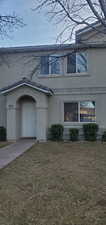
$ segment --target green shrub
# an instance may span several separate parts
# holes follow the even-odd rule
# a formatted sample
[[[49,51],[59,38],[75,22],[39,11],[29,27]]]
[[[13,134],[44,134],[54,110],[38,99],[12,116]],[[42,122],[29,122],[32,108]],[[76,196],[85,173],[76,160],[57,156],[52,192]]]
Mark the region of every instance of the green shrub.
[[[96,141],[97,137],[98,125],[94,123],[90,123],[88,124],[84,124],[83,127],[84,136],[85,140],[90,141]]]
[[[52,126],[51,124],[50,133],[50,139],[54,141],[58,141],[62,140],[63,136],[63,133],[64,129],[62,125],[60,124],[53,124]]]
[[[106,142],[106,132],[105,130],[102,136],[102,140],[101,138],[102,142]]]
[[[79,129],[75,128],[70,128],[69,131],[70,140],[73,141],[78,141],[79,131]]]
[[[0,127],[0,141],[6,141],[6,128],[2,127]]]

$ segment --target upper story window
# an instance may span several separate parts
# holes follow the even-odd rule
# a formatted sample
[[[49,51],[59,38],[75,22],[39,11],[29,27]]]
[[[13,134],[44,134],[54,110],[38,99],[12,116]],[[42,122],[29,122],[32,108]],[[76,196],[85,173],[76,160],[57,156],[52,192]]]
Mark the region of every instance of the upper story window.
[[[47,55],[49,56],[41,56],[40,67],[40,74],[46,74],[44,75],[49,74],[60,74],[61,68],[60,66],[61,62],[61,57],[57,55],[49,55],[51,56]]]
[[[95,102],[93,101],[82,101],[80,102],[74,102],[68,103],[64,103],[64,121],[67,122],[95,122],[96,120],[95,106]]]
[[[85,52],[72,52],[74,53],[70,53],[67,57],[67,73],[78,73],[87,72],[87,53]]]

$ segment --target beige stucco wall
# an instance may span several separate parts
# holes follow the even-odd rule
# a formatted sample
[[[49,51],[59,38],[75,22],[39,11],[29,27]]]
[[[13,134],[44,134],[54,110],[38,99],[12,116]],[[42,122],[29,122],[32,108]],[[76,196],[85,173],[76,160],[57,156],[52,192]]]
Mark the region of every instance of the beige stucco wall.
[[[65,71],[63,74],[59,75],[51,75],[47,76],[45,75],[41,76],[38,71],[34,74],[32,79],[35,81],[47,86],[51,88],[68,88],[87,87],[91,87],[106,86],[106,78],[105,80],[106,72],[105,60],[106,54],[106,48],[102,49],[98,48],[100,49],[91,49],[87,50],[88,60],[88,69],[87,73],[77,74],[67,74]],[[31,72],[35,67],[36,69],[36,64],[38,64],[39,58],[35,56],[35,60],[34,60],[32,55],[28,53],[27,56],[24,54],[18,53],[16,54],[11,54],[7,56],[5,54],[5,57],[9,58],[8,61],[8,65],[4,63],[0,67],[1,68],[0,73],[0,88],[13,83],[19,80],[23,77],[25,77],[30,78]]]
[[[83,101],[95,101],[96,105],[96,121],[98,125],[99,123],[100,128],[106,128],[106,89],[104,94],[96,93],[97,94],[92,93],[91,95],[90,90],[89,90],[88,94],[82,91],[82,94],[80,90],[79,94],[74,92],[75,93],[70,94],[66,94],[64,95],[60,94],[56,95],[55,96],[50,98],[49,103],[49,126],[54,123],[58,123],[58,122],[62,124],[66,127],[74,127],[72,126],[82,127],[82,123],[80,123],[64,122],[64,104],[65,102],[69,102],[76,101],[76,102]]]
[[[15,110],[16,105],[14,105],[16,101],[19,97],[27,92],[35,97],[39,105],[37,105],[38,111],[38,117],[42,118],[43,121],[39,120],[38,128],[38,136],[42,134],[43,138],[45,132],[41,126],[43,123],[43,127],[47,127],[54,123],[62,123],[66,127],[74,126],[76,124],[68,123],[64,123],[64,101],[73,101],[92,100],[96,102],[96,114],[97,122],[101,128],[106,128],[106,77],[106,48],[102,49],[91,49],[87,50],[88,56],[88,72],[81,74],[68,74],[64,73],[60,75],[54,76],[56,75],[45,76],[47,75],[41,76],[37,71],[33,77],[33,80],[49,87],[55,89],[54,92],[55,94],[47,99],[45,95],[40,93],[36,91],[36,95],[33,89],[26,89],[20,88],[19,90],[11,92],[8,96],[4,97],[0,96],[0,125],[8,126],[9,128],[9,132],[13,135],[13,139],[19,136],[19,134],[14,133],[14,129],[7,124],[6,123],[6,111],[10,110],[8,114],[7,119],[16,123],[16,117],[12,114],[13,110],[7,106],[13,104]],[[0,66],[1,67],[0,74],[0,88],[13,83],[19,80],[23,77],[30,77],[31,72],[36,66],[38,64],[39,58],[37,57],[34,58],[34,52],[32,55],[31,53],[25,54],[18,53],[16,54],[12,54],[4,55],[5,60],[3,62]],[[82,126],[79,123],[75,126]]]

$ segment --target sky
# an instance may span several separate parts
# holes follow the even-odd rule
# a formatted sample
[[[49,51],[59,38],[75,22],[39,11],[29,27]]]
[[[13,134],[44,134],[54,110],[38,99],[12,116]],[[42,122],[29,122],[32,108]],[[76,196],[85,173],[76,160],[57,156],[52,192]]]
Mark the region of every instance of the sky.
[[[53,22],[49,21],[49,19],[44,11],[40,12],[32,11],[32,8],[34,8],[34,0],[0,0],[0,13],[5,15],[14,12],[21,17],[23,17],[23,20],[26,25],[22,28],[19,28],[13,32],[9,34],[9,38],[6,37],[2,39],[1,37],[0,40],[0,47],[7,47],[22,46],[26,46],[51,44],[55,44],[56,42],[56,38],[58,33],[58,29],[57,25]]]

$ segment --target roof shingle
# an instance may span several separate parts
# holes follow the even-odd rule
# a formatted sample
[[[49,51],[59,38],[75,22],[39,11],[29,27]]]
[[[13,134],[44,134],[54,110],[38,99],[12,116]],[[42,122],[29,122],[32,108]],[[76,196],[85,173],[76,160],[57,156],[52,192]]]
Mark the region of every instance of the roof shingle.
[[[1,89],[0,88],[0,93],[2,94],[7,93],[21,86],[25,86],[23,85],[29,86],[35,89],[48,95],[52,95],[53,94],[53,90],[43,85],[30,80],[28,78],[24,77],[22,77],[24,78],[19,81],[12,84]]]

